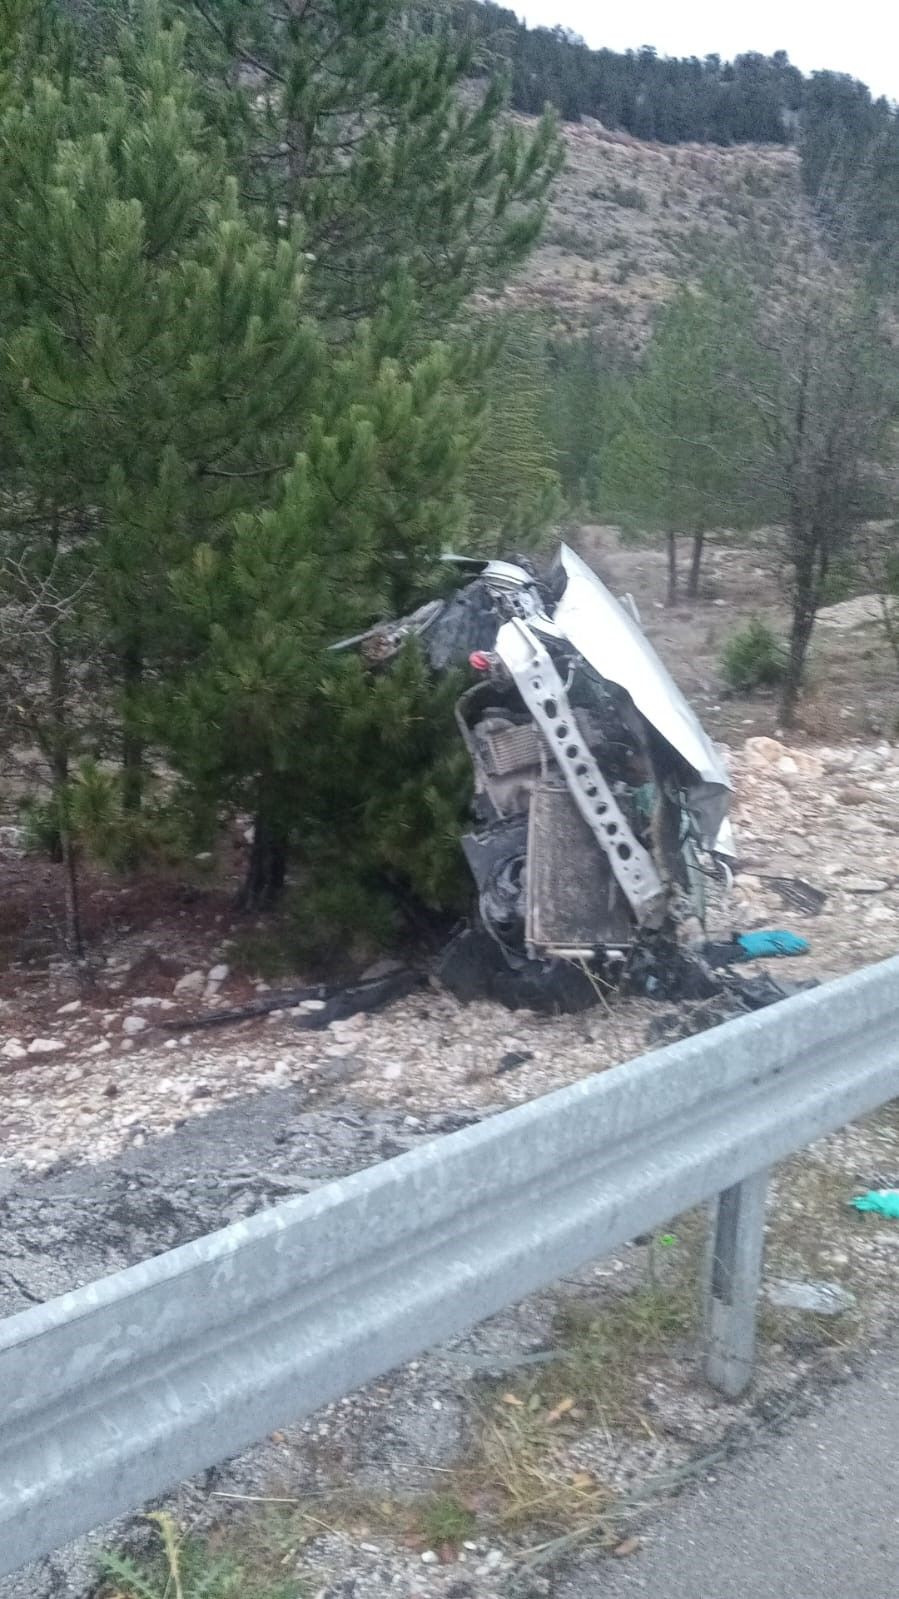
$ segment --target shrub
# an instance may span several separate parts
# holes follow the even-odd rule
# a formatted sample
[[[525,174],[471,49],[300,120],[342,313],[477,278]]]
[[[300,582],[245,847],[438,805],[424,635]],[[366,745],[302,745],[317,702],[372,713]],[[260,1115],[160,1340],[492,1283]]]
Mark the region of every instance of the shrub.
[[[551,229],[548,235],[548,242],[570,253],[587,260],[595,260],[599,249],[597,237],[593,232],[565,223],[559,223]]]
[[[644,212],[648,209],[648,201],[644,192],[638,187],[634,185],[623,185],[614,179],[607,192],[606,200],[623,208],[634,209]]]
[[[612,276],[612,281],[616,284],[622,285],[626,283],[635,270],[637,264],[632,256],[625,256],[617,263]]]
[[[722,670],[728,685],[737,692],[748,692],[760,686],[772,686],[782,681],[786,667],[785,649],[767,623],[755,615],[746,625],[731,636],[724,649],[722,660]]]

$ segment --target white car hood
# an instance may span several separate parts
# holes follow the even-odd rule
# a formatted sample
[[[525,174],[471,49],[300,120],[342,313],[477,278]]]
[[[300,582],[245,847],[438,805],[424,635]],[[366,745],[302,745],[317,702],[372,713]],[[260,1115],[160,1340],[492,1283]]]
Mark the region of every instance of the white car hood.
[[[696,782],[689,790],[689,803],[706,847],[724,853],[733,853],[732,835],[727,815],[731,789],[729,774],[702,726],[637,624],[591,569],[564,543],[559,554],[567,578],[565,592],[552,613],[555,625],[581,655],[604,678],[626,690],[638,711],[696,773]]]

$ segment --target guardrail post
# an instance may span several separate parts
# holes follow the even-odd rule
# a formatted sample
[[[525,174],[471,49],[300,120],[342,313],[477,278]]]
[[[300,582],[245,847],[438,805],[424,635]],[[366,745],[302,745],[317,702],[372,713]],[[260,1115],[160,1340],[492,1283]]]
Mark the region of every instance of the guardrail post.
[[[739,1398],[751,1380],[755,1348],[757,1308],[763,1261],[765,1211],[769,1172],[763,1171],[721,1192],[712,1207],[705,1310],[705,1371],[708,1381],[730,1398]]]

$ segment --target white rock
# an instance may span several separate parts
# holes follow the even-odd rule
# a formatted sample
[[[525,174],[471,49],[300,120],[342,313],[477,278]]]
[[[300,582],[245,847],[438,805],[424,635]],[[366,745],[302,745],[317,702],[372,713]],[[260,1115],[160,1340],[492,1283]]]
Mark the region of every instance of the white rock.
[[[328,1030],[335,1038],[340,1039],[344,1036],[354,1037],[365,1029],[367,1019],[364,1014],[358,1013],[354,1016],[343,1018],[337,1018],[329,1024]]]
[[[285,1086],[290,1081],[291,1071],[288,1061],[278,1060],[273,1068],[260,1076],[257,1080],[260,1086],[275,1087]]]
[[[130,1014],[124,1017],[122,1021],[122,1029],[125,1034],[130,1035],[135,1035],[147,1028],[148,1024],[146,1017]]]
[[[747,739],[744,748],[744,758],[749,765],[755,768],[763,769],[774,766],[781,758],[786,757],[788,753],[784,745],[777,740],[763,736],[756,736]]]
[[[47,1054],[59,1051],[66,1047],[63,1040],[39,1037],[32,1040],[28,1046],[28,1054]]]
[[[58,1015],[67,1015],[74,1014],[81,1010],[82,1006],[82,1001],[78,998],[58,1007],[57,1012]]]
[[[7,1058],[18,1059],[25,1057],[28,1051],[18,1038],[11,1038],[4,1043],[0,1050],[0,1054]]]
[[[326,1005],[326,1001],[319,999],[312,998],[301,1001],[299,1005],[296,1009],[307,1012],[317,1012],[323,1010]]]
[[[424,1550],[421,1555],[421,1562],[427,1565],[435,1565],[439,1563],[439,1556],[434,1550]]]
[[[337,1041],[325,1045],[322,1052],[328,1059],[342,1059],[354,1053],[355,1046],[352,1041],[347,1040],[342,1042]]]
[[[174,1000],[157,996],[143,996],[130,1000],[131,1007],[144,1009],[153,1008],[164,1010],[170,1010],[175,1008]]]
[[[166,1040],[163,1046],[166,1050],[172,1050],[177,1048],[178,1041],[173,1038]]]
[[[173,991],[175,995],[184,995],[199,994],[206,985],[206,974],[201,970],[195,970],[184,975],[175,983]]]
[[[773,1305],[782,1308],[811,1312],[829,1316],[842,1314],[856,1305],[856,1296],[838,1282],[822,1281],[791,1281],[770,1282],[766,1288],[766,1296]]]
[[[395,1061],[386,1066],[382,1074],[385,1081],[395,1081],[400,1079],[403,1074],[403,1067],[401,1062]]]
[[[828,753],[824,766],[825,774],[831,776],[847,775],[853,767],[853,755],[851,751],[833,751]]]
[[[228,977],[230,973],[230,966],[224,963],[220,963],[212,967],[207,974],[207,982],[210,984],[219,984],[224,982]]]
[[[101,1039],[87,1049],[85,1053],[92,1056],[99,1055],[109,1051],[111,1047],[109,1039]]]

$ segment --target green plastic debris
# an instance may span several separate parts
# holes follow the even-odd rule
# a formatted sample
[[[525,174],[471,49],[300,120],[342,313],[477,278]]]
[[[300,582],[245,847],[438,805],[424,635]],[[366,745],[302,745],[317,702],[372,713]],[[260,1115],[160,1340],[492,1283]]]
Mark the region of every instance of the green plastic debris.
[[[875,1212],[894,1219],[899,1219],[899,1190],[893,1189],[872,1190],[851,1200],[850,1204],[859,1211],[868,1211]]]

